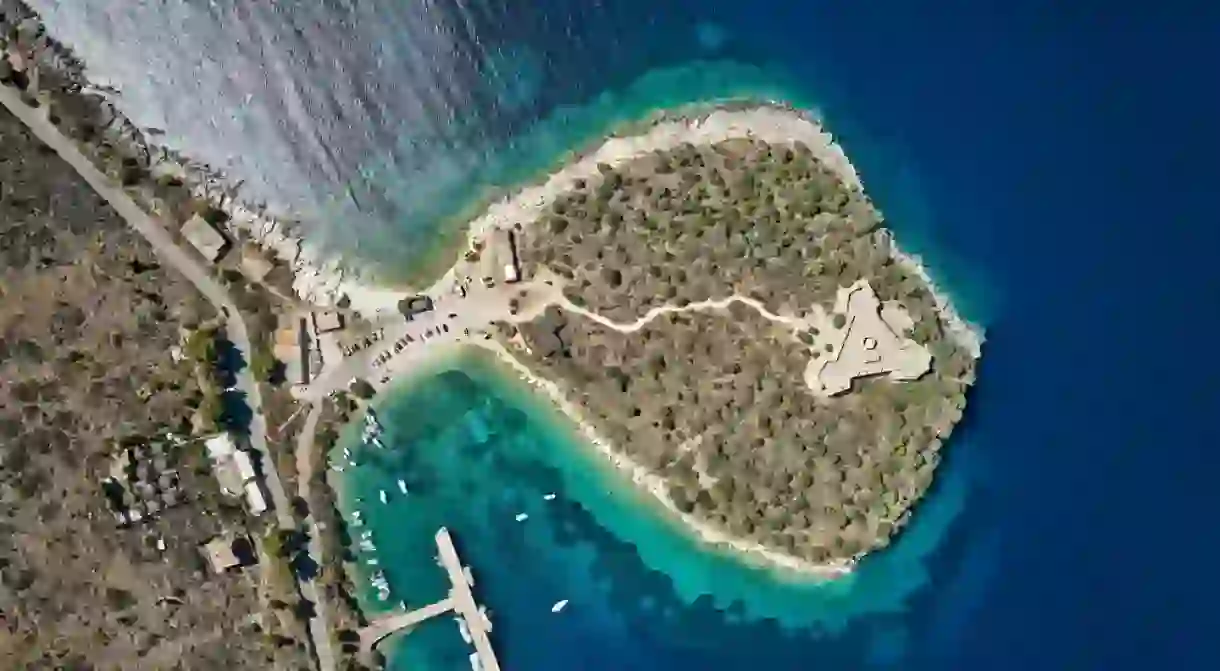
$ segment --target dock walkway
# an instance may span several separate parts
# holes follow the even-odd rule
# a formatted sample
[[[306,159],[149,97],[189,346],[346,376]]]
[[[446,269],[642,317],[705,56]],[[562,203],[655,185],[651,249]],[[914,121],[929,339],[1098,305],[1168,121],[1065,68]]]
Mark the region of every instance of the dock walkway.
[[[488,633],[492,626],[475,601],[470,584],[448,530],[442,527],[436,535],[440,563],[445,568],[451,583],[450,593],[448,597],[436,603],[405,613],[390,615],[375,620],[359,631],[361,655],[364,659],[369,659],[375,646],[383,639],[401,630],[452,611],[464,619],[483,671],[500,671]]]

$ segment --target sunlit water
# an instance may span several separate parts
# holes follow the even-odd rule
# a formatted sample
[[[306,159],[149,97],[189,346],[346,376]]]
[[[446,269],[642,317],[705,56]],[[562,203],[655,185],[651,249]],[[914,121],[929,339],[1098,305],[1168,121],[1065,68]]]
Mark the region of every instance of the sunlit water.
[[[33,0],[57,34],[80,49],[95,74],[122,87],[124,108],[142,125],[164,128],[171,143],[245,181],[244,193],[298,216],[313,239],[393,276],[410,274],[493,191],[532,179],[610,130],[664,107],[741,97],[780,100],[824,114],[905,246],[922,252],[966,315],[990,328],[981,379],[932,492],[896,544],[866,561],[851,579],[825,587],[773,575],[699,546],[572,438],[569,428],[509,380],[477,362],[382,399],[392,450],[352,475],[349,496],[362,495],[387,569],[397,597],[419,606],[443,591],[443,576],[431,561],[435,526],[452,528],[495,620],[494,640],[509,671],[700,669],[1202,669],[1220,666],[1211,630],[1215,536],[1193,520],[1208,510],[1219,435],[1202,421],[1218,408],[1213,358],[1191,354],[1218,316],[1199,296],[1220,296],[1208,250],[1215,249],[1214,180],[1198,180],[1215,161],[1217,102],[1191,66],[1218,62],[1214,9],[1154,4],[811,2],[541,2],[328,0],[315,2]],[[430,671],[469,668],[453,621],[443,617],[404,639],[391,657],[394,668]],[[408,480],[411,495],[397,496],[398,477]],[[571,602],[559,615],[549,609],[560,598]],[[1168,342],[1179,356],[1156,355]]]
[[[529,389],[480,352],[450,363],[453,368],[391,394],[378,410],[389,450],[361,445],[357,426],[349,431],[343,446],[353,450],[360,467],[346,476],[347,506],[361,511],[378,549],[374,555],[395,588],[389,603],[418,607],[443,598],[448,582],[435,560],[432,536],[440,525],[452,529],[464,558],[474,569],[479,597],[492,612],[499,653],[506,668],[559,668],[565,660],[582,668],[673,668],[683,658],[695,668],[740,668],[753,658],[780,668],[798,668],[812,641],[843,634],[854,617],[871,616],[880,639],[865,636],[852,647],[869,646],[869,654],[886,657],[887,647],[901,646],[903,625],[894,619],[929,580],[922,564],[939,543],[964,501],[964,481],[951,476],[943,479],[937,496],[894,550],[875,556],[854,577],[830,583],[774,572],[702,546],[588,448],[582,448],[567,422],[543,401],[529,402]],[[395,657],[404,669],[458,668],[436,661],[448,657],[467,662],[452,620],[407,637]],[[553,615],[550,606],[566,598],[570,605]],[[375,608],[378,603],[370,590],[365,599]],[[405,481],[409,494],[401,494],[397,480]]]

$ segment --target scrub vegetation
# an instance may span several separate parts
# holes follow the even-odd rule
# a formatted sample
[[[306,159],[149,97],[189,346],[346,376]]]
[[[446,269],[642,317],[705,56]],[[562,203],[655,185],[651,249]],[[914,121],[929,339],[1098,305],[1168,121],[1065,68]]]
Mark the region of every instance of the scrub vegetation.
[[[809,360],[831,355],[813,348],[817,329],[794,329],[767,319],[751,306],[736,302],[726,309],[661,314],[637,331],[622,332],[555,306],[530,323],[500,328],[501,336],[541,375],[559,382],[604,437],[667,482],[668,495],[677,508],[731,534],[817,564],[847,560],[887,544],[931,483],[945,441],[961,417],[977,361],[970,350],[948,337],[928,286],[895,259],[879,213],[859,190],[848,188],[802,145],[773,146],[747,139],[706,146],[685,145],[602,170],[599,178],[580,182],[522,237],[521,255],[527,278],[547,270],[562,278],[564,295],[574,304],[621,324],[633,323],[653,308],[738,296],[753,298],[773,313],[804,319],[818,307],[840,329],[846,320],[832,311],[838,289],[865,278],[883,301],[896,302],[912,319],[904,335],[929,348],[933,355],[933,369],[917,381],[857,380],[849,392],[829,398],[815,396],[802,379]]]
[[[209,575],[198,547],[245,513],[225,509],[200,445],[193,442],[169,453],[167,467],[176,471],[187,500],[135,525],[121,527],[111,515],[101,482],[111,473],[112,455],[123,446],[144,443],[169,431],[189,435],[196,410],[207,404],[195,361],[188,357],[176,362],[170,351],[182,341],[183,328],[201,325],[215,316],[186,280],[160,265],[153,252],[91,189],[5,110],[0,110],[0,311],[0,669],[131,668],[220,668],[271,659],[271,644],[257,626],[258,596],[241,574]]]

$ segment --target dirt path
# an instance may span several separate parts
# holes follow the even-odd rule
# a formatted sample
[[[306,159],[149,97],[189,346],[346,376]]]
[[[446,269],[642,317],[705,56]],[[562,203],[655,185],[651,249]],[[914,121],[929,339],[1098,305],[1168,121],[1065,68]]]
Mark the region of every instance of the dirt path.
[[[582,316],[621,333],[629,333],[636,332],[661,315],[697,311],[715,311],[724,310],[734,303],[740,303],[751,307],[768,320],[779,323],[796,330],[810,327],[810,321],[776,314],[769,311],[759,301],[746,297],[735,295],[722,299],[710,299],[693,303],[683,306],[661,306],[650,309],[644,316],[633,322],[624,324],[613,321],[587,309],[577,306],[565,298],[555,303],[563,309]]]

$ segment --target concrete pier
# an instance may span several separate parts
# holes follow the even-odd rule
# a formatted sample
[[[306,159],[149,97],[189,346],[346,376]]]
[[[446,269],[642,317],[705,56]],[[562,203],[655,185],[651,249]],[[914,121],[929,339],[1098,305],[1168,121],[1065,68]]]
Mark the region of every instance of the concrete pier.
[[[450,599],[453,603],[453,608],[465,621],[482,667],[483,671],[499,671],[499,666],[488,636],[490,624],[479,610],[461,564],[458,554],[447,529],[441,528],[435,536],[442,564],[448,573],[451,583]]]
[[[491,627],[474,598],[467,575],[468,568],[463,567],[448,530],[442,527],[436,535],[439,562],[446,571],[451,583],[449,596],[439,602],[405,613],[386,616],[373,621],[359,632],[362,658],[369,660],[377,643],[396,632],[432,618],[453,611],[464,619],[483,671],[500,671],[488,634]]]

